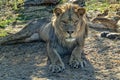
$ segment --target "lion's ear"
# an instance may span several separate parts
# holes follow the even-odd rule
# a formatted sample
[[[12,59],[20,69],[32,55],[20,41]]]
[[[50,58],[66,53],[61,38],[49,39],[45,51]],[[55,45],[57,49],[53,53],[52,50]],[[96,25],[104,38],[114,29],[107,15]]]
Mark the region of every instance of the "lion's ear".
[[[63,11],[59,8],[55,8],[53,12],[57,15],[55,16],[59,16],[62,12]]]
[[[86,9],[84,8],[78,8],[77,10],[77,14],[80,16],[82,16],[86,13]]]

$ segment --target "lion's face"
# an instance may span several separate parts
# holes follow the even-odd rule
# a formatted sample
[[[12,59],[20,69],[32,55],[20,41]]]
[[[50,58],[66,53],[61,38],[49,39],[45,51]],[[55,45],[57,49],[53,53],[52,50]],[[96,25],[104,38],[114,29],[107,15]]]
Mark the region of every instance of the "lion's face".
[[[55,16],[53,20],[55,21],[53,21],[55,26],[55,31],[59,38],[61,38],[68,42],[74,42],[80,35],[84,29],[84,26],[83,26],[85,22],[84,23],[84,18],[83,18],[85,13],[85,9],[80,7],[76,5],[69,4],[65,4],[65,5],[60,6],[54,9],[56,10],[54,10]]]

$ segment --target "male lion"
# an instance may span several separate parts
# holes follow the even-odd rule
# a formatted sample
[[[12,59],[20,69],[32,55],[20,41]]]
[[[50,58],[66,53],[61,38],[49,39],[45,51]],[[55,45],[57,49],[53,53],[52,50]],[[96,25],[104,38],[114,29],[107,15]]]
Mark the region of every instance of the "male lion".
[[[50,62],[50,64],[49,69],[53,72],[60,72],[64,70],[65,68],[65,66],[60,56],[64,54],[71,54],[69,62],[70,66],[74,68],[78,68],[83,67],[84,62],[81,57],[81,53],[83,53],[83,50],[85,38],[87,36],[88,28],[87,30],[86,15],[86,10],[78,5],[70,3],[66,3],[64,4],[59,5],[54,9],[53,18],[52,16],[52,21],[46,25],[40,26],[40,31],[38,28],[35,33],[32,35],[28,33],[30,32],[26,31],[26,35],[32,36],[24,40],[26,41],[33,40],[39,38],[45,41],[46,41],[47,45],[47,51]],[[18,34],[16,40],[20,40],[18,36]],[[13,41],[13,39],[11,36],[11,41]],[[25,38],[23,35],[22,33],[22,37]],[[38,26],[37,24],[36,26]],[[10,42],[10,39],[9,40]]]
[[[52,72],[59,72],[65,69],[64,63],[63,62],[60,56],[60,55],[65,54],[71,54],[71,57],[69,61],[70,66],[74,68],[79,68],[80,66],[83,67],[83,61],[81,57],[81,53],[83,52],[84,43],[86,35],[87,37],[87,32],[88,32],[86,20],[85,15],[86,10],[84,8],[80,7],[77,5],[69,3],[68,3],[57,6],[54,10],[54,15],[52,19],[52,22],[48,25],[45,27],[50,27],[49,34],[49,38],[47,42],[47,50],[49,58],[51,63],[50,67],[49,67]]]

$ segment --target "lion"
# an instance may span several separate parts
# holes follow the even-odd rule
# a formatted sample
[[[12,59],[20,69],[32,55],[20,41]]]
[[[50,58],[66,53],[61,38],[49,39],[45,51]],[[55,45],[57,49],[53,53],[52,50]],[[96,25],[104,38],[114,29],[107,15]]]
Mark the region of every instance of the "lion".
[[[84,60],[80,57],[82,57],[81,54],[82,54],[84,50],[83,49],[86,36],[87,38],[88,30],[86,18],[86,9],[79,6],[80,5],[69,3],[64,3],[64,4],[57,5],[53,11],[53,17],[51,18],[51,22],[50,22],[47,24],[39,27],[41,28],[37,30],[39,31],[34,33],[36,34],[30,35],[32,36],[24,40],[27,41],[35,39],[33,38],[37,38],[41,39],[47,43],[47,47],[48,59],[50,61],[49,70],[54,73],[60,72],[64,70],[65,68],[65,66],[62,60],[61,55],[67,54],[70,55],[69,65],[73,68],[77,68],[84,67]]]
[[[47,43],[47,49],[49,58],[51,62],[51,63],[50,67],[49,67],[52,72],[60,72],[65,69],[64,63],[63,62],[60,56],[62,54],[71,54],[71,57],[69,61],[69,65],[74,68],[79,68],[80,66],[83,67],[83,62],[84,62],[81,57],[81,53],[83,52],[84,43],[86,35],[87,37],[88,32],[86,19],[85,15],[86,11],[84,8],[80,7],[77,5],[69,3],[68,3],[57,6],[54,10],[54,15],[52,19],[52,21],[50,25],[52,26],[51,29],[50,33],[49,33],[51,37]]]

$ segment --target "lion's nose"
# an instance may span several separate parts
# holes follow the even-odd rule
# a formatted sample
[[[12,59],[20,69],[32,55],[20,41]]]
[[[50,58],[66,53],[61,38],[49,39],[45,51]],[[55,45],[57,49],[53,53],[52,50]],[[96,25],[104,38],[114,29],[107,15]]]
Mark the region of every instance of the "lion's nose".
[[[75,31],[67,31],[67,33],[71,34]]]

